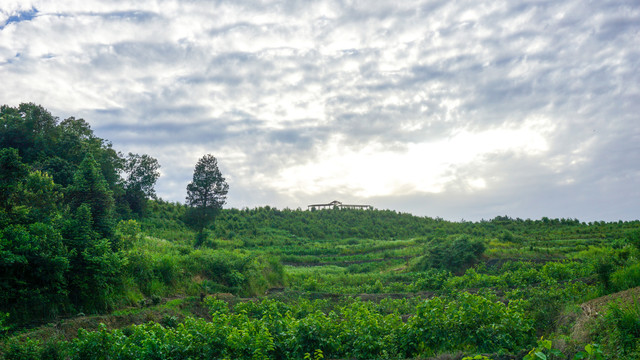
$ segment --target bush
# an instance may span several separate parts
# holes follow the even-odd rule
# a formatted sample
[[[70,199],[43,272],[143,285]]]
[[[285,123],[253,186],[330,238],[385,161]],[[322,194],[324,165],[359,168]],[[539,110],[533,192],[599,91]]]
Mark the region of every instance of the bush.
[[[604,259],[596,263],[595,268],[598,280],[603,287],[605,291],[610,290],[611,286],[611,275],[614,269],[614,265],[610,262]]]
[[[38,360],[42,357],[40,355],[41,351],[40,348],[40,344],[37,340],[33,340],[29,338],[24,339],[26,340],[20,341],[13,339],[8,343],[7,350],[4,356],[4,360]]]
[[[619,291],[625,290],[633,287],[640,286],[640,263],[636,263],[626,268],[618,270],[611,275],[611,281],[613,288]]]
[[[438,240],[434,240],[427,245],[426,253],[418,262],[415,266],[417,270],[438,269],[447,270],[453,272],[458,272],[471,265],[478,260],[480,256],[484,253],[486,247],[482,241],[477,240],[473,240],[468,236],[464,235],[460,235],[453,238],[442,241]]]
[[[11,327],[8,323],[9,313],[6,313],[0,312],[0,339],[4,338],[5,334],[11,329]]]
[[[430,291],[441,290],[445,284],[447,280],[451,275],[448,271],[445,271],[433,269],[430,269],[425,272],[421,274],[420,278],[413,282],[412,287],[412,291]]]
[[[133,277],[141,292],[148,296],[151,294],[151,283],[154,278],[153,273],[153,258],[146,252],[138,250],[128,254],[127,260],[126,271],[129,274]]]
[[[403,339],[402,347],[406,357],[421,355],[431,356],[440,351],[449,351],[459,349],[472,349],[484,352],[493,352],[501,350],[518,350],[529,342],[533,333],[533,323],[524,314],[519,301],[511,301],[508,306],[500,302],[477,295],[467,293],[463,293],[457,298],[449,301],[438,297],[430,299],[419,305],[416,310],[416,315],[409,319]]]
[[[138,240],[140,238],[141,226],[136,220],[121,220],[117,225],[116,230],[116,234],[120,241],[121,245],[123,249],[131,249]]]
[[[159,277],[165,285],[174,285],[177,280],[179,274],[177,261],[175,256],[169,255],[165,255],[155,262],[155,271]]]
[[[226,302],[209,297],[204,300],[212,315],[211,320],[187,318],[181,324],[176,317],[166,316],[161,322],[136,325],[120,330],[108,331],[103,324],[98,331],[92,332],[80,329],[75,340],[59,343],[56,349],[50,348],[48,359],[209,359],[214,358],[299,359],[320,349],[327,358],[371,359],[376,358],[404,358],[432,354],[439,350],[475,350],[496,352],[503,349],[509,351],[517,350],[531,338],[530,324],[523,318],[516,301],[507,306],[493,299],[464,293],[451,301],[435,297],[416,306],[405,302],[390,301],[416,314],[404,324],[398,311],[384,313],[375,303],[358,301],[334,307],[332,312],[326,309],[327,302],[315,302],[301,301],[294,305],[267,299],[260,302],[239,303],[230,311]],[[40,346],[38,342],[28,340],[13,345],[6,354],[8,359],[43,359],[48,348]],[[392,306],[389,299],[383,307]]]
[[[199,248],[206,245],[206,246],[211,248],[215,246],[214,242],[209,241],[209,239],[211,235],[209,231],[205,229],[201,231],[196,233],[195,241],[194,246],[195,248]]]
[[[47,343],[41,348],[40,357],[41,360],[61,360],[65,359],[65,347],[66,343],[62,342],[54,342],[52,341]]]
[[[638,249],[640,249],[640,230],[635,230],[628,233],[626,238],[628,242],[629,243],[636,247]]]
[[[602,337],[606,344],[609,353],[617,355],[617,358],[624,359],[639,358],[640,354],[640,304],[634,299],[633,303],[623,305],[619,303],[614,303],[610,304],[605,316],[599,320],[597,332],[598,336]]]

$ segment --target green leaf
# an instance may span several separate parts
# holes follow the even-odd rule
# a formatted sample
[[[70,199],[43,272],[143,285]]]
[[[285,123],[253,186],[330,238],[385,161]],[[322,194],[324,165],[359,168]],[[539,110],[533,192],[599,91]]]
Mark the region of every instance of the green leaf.
[[[586,359],[584,358],[588,355],[584,352],[577,352],[579,353],[575,354],[573,359],[575,360],[579,360]]]
[[[588,344],[585,346],[585,350],[590,356],[594,354],[595,350],[593,345],[592,344]]]
[[[544,353],[540,352],[536,352],[535,354],[538,358],[543,360],[547,360],[547,356]]]
[[[563,355],[561,351],[558,349],[550,349],[550,353],[555,356],[561,356]]]

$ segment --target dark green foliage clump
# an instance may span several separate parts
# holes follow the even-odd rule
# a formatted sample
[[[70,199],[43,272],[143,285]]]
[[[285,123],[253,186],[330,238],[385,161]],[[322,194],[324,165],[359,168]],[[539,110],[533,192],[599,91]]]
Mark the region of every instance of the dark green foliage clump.
[[[484,252],[486,247],[482,241],[472,239],[468,236],[460,235],[453,238],[449,238],[445,240],[433,240],[426,247],[425,254],[416,265],[416,269],[441,269],[453,272],[457,272],[475,263]]]
[[[98,164],[90,153],[89,153],[81,163],[74,176],[73,183],[66,189],[66,201],[69,203],[71,212],[77,214],[83,211],[81,222],[91,224],[91,231],[95,231],[97,235],[108,239],[113,237],[114,224],[114,204],[113,193],[108,187],[107,183],[99,169]],[[86,210],[78,210],[84,205],[88,207]]]
[[[626,237],[627,242],[629,243],[638,249],[640,249],[640,230],[636,229],[628,233]]]
[[[106,187],[111,194],[113,204],[107,210],[117,209],[120,216],[142,215],[147,199],[155,197],[153,187],[159,175],[157,171],[159,165],[156,160],[148,155],[129,154],[127,158],[115,150],[109,142],[96,136],[86,120],[71,117],[61,121],[41,106],[30,103],[24,103],[15,108],[5,105],[0,108],[0,149],[14,151],[26,167],[16,168],[15,154],[6,159],[7,154],[3,155],[3,170],[0,176],[1,195],[0,200],[11,194],[17,180],[25,175],[19,172],[39,171],[48,174],[59,188],[65,189],[72,186],[75,197],[73,203],[77,206],[86,185],[76,179],[80,166],[84,167],[82,173],[87,181],[97,178],[97,174],[90,173],[85,160],[88,156],[93,160],[87,159],[100,174]]]

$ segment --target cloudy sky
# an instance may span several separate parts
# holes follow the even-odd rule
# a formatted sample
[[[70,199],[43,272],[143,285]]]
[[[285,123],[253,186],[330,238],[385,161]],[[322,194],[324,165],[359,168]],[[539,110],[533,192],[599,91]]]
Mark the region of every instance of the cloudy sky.
[[[295,208],[335,200],[454,220],[490,219],[498,215],[525,218],[577,218],[584,221],[640,219],[640,5],[638,1],[533,0],[483,1],[479,0],[369,1],[184,1],[0,0],[0,103],[15,106],[22,102],[36,102],[60,117],[84,117],[100,137],[111,140],[118,151],[150,154],[161,162],[162,175],[155,189],[163,199],[183,202],[196,160],[206,153],[214,154],[230,185],[228,207],[270,206]]]

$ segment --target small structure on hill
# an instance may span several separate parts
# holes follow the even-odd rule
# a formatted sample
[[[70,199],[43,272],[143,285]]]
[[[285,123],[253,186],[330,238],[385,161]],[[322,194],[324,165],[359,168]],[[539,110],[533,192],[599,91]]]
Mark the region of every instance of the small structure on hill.
[[[352,209],[371,210],[374,208],[370,205],[362,205],[348,204],[344,204],[336,200],[335,200],[327,204],[314,204],[308,205],[308,210],[331,209],[337,208],[340,209]]]

